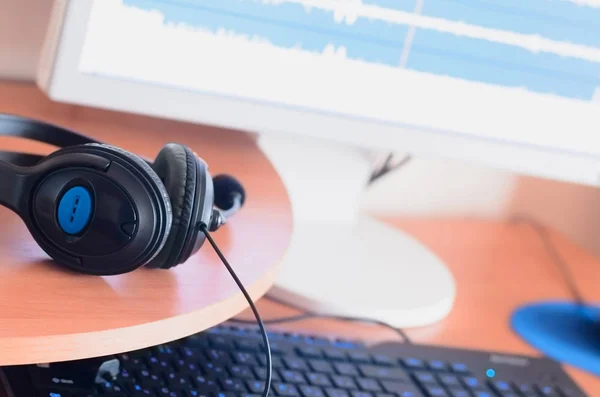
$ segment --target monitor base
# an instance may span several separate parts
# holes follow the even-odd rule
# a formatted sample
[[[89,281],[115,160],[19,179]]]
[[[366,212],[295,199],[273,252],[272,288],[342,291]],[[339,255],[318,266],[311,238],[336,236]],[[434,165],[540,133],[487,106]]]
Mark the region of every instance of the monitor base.
[[[262,135],[259,140],[260,147],[270,159],[282,178],[289,193],[294,217],[294,229],[290,245],[280,268],[280,273],[269,294],[276,299],[305,310],[335,315],[359,316],[384,321],[398,327],[424,326],[439,321],[449,313],[454,302],[455,288],[453,277],[441,260],[425,247],[410,236],[395,228],[361,214],[361,199],[371,174],[372,164],[366,151],[318,140]]]
[[[270,296],[280,301],[308,311],[324,314],[365,317],[382,321],[401,328],[429,325],[443,319],[451,310],[455,295],[455,284],[452,276],[443,263],[428,249],[410,236],[377,220],[367,217],[361,217],[356,225],[296,225],[292,241],[275,284],[269,292]]]

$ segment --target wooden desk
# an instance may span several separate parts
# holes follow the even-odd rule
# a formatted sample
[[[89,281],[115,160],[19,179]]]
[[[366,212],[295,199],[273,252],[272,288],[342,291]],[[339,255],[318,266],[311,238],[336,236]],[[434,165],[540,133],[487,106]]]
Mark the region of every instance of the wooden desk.
[[[454,308],[446,319],[432,326],[409,330],[408,334],[415,343],[452,346],[465,348],[499,350],[510,353],[538,355],[536,351],[520,339],[509,327],[509,319],[513,310],[521,304],[537,300],[564,298],[569,299],[568,291],[558,270],[550,258],[537,234],[527,224],[512,224],[472,220],[422,220],[388,219],[391,223],[411,233],[435,251],[451,269],[457,282],[457,296]],[[600,262],[558,233],[552,233],[552,240],[573,270],[584,297],[591,301],[600,301]],[[396,335],[388,330],[373,326],[343,323],[332,321],[313,320],[279,327],[283,328],[372,340],[397,339]],[[600,396],[600,379],[590,374],[567,366],[567,371],[590,396]],[[259,306],[265,318],[293,314],[292,310],[263,298]]]
[[[129,274],[107,277],[85,276],[71,273],[52,264],[36,244],[19,218],[7,209],[1,207],[0,250],[0,365],[58,361],[97,356],[141,348],[180,338],[219,323],[243,310],[248,304],[208,243],[183,265],[171,270],[139,269]],[[246,205],[226,226],[213,235],[251,294],[257,299],[271,286],[281,257],[287,248],[291,232],[291,210],[285,189],[278,175],[250,136],[241,133],[52,103],[30,84],[0,83],[0,112],[23,115],[61,125],[152,159],[166,142],[179,142],[188,145],[208,163],[212,174],[227,173],[234,175],[244,184],[247,194]],[[14,150],[45,154],[57,148],[4,137],[0,142],[3,150]]]

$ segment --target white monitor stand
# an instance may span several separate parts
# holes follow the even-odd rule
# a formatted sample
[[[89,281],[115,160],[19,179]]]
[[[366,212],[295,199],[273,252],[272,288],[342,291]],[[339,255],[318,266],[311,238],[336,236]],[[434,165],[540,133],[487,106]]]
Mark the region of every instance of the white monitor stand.
[[[442,261],[424,245],[400,230],[361,213],[360,208],[361,198],[373,168],[366,152],[320,141],[312,141],[305,137],[276,136],[266,134],[259,137],[259,144],[279,172],[288,190],[294,215],[294,232],[290,246],[283,261],[277,281],[269,293],[272,297],[305,310],[326,314],[366,317],[387,322],[397,327],[412,327],[428,325],[444,318],[451,310],[455,296],[454,279]]]

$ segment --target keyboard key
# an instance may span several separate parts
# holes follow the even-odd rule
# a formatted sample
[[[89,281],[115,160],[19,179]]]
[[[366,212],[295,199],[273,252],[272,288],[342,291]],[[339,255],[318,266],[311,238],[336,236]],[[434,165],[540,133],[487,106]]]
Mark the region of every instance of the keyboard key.
[[[449,395],[452,397],[471,397],[471,394],[467,391],[464,389],[455,388],[451,388],[447,391],[449,391]]]
[[[180,356],[185,359],[190,359],[195,357],[197,353],[195,350],[188,347],[181,347],[177,349],[177,350]]]
[[[478,391],[473,391],[473,393],[474,397],[495,397],[489,392],[481,390],[476,390]]]
[[[73,395],[72,393],[66,390],[51,388],[42,388],[44,389],[40,389],[38,393],[38,397],[72,397]]]
[[[403,380],[407,380],[408,376],[404,370],[400,368],[393,368],[377,366],[369,365],[361,365],[359,368],[363,376],[368,377],[379,379]]]
[[[263,345],[260,342],[260,341],[252,339],[246,338],[237,338],[234,342],[237,349],[242,351],[253,352],[260,352],[258,351],[262,349],[258,349]]]
[[[183,388],[187,387],[189,382],[188,381],[187,377],[183,376],[180,376],[180,374],[173,372],[166,374],[167,386],[172,389]]]
[[[276,355],[279,356],[285,354],[285,352],[281,347],[279,343],[275,341],[269,341],[270,350],[272,355]],[[266,352],[266,350],[263,343],[259,343],[259,352],[263,352],[262,353]]]
[[[300,372],[292,370],[280,370],[279,372],[282,380],[287,383],[304,383],[306,382],[304,376]]]
[[[215,397],[237,397],[236,393],[230,392],[220,392],[215,394]]]
[[[298,388],[300,391],[303,397],[325,397],[325,395],[320,387],[311,386],[307,385],[299,385]]]
[[[325,358],[334,361],[343,361],[347,360],[347,356],[345,352],[337,349],[324,349],[323,351]]]
[[[350,361],[351,361],[355,363],[362,364],[367,364],[371,362],[370,356],[366,353],[357,351],[352,351],[348,354]]]
[[[141,385],[137,384],[136,384],[132,386],[131,392],[131,396],[134,397],[147,397],[156,395],[150,390],[151,389],[146,388]],[[195,397],[197,396],[192,396]]]
[[[250,367],[243,365],[230,365],[228,368],[229,374],[233,377],[248,379],[254,379],[254,375]]]
[[[184,396],[187,397],[211,397],[212,395],[208,393],[202,393],[195,389],[190,389],[186,392],[184,392]],[[143,397],[148,397],[146,396],[140,396]]]
[[[265,386],[265,382],[264,381],[254,380],[247,380],[246,383],[248,390],[252,393],[262,394],[263,391]]]
[[[560,397],[558,393],[553,387],[545,385],[539,385],[537,386],[538,392],[539,394],[545,397]]]
[[[356,382],[360,388],[361,389],[365,391],[376,392],[382,391],[381,390],[381,388],[379,384],[376,380],[372,379],[364,378],[356,378]]]
[[[335,346],[340,347],[346,349],[354,349],[360,346],[363,346],[359,343],[357,343],[347,340],[338,338],[335,342],[334,341]]]
[[[275,368],[285,368],[285,366],[281,358],[276,356],[272,356],[271,359],[272,367]],[[266,355],[262,355],[258,354],[258,360],[261,366],[266,367]]]
[[[308,366],[304,360],[299,358],[293,357],[286,357],[282,359],[287,369],[303,371],[307,371],[308,370]]]
[[[216,349],[226,350],[230,348],[232,343],[232,341],[230,338],[223,335],[208,335],[207,338],[210,346]]]
[[[327,388],[326,390],[325,388],[325,392],[328,397],[350,397],[348,393],[348,391],[342,389],[332,388]]]
[[[512,390],[511,385],[507,382],[499,380],[500,381],[497,381],[491,382],[492,385],[497,391],[502,392],[510,391]]]
[[[322,350],[319,348],[315,346],[305,346],[301,347],[297,347],[297,353],[301,356],[307,358],[322,358]]]
[[[448,374],[444,374],[438,376],[439,379],[442,384],[448,387],[452,387],[456,386],[456,387],[460,386],[460,382],[457,376]]]
[[[300,397],[300,395],[297,389],[294,385],[290,384],[276,382],[274,383],[273,384],[273,390],[278,396],[285,397]]]
[[[243,381],[241,379],[229,378],[224,378],[226,379],[221,379],[221,383],[224,390],[232,392],[236,392],[241,393],[246,392],[246,388]]]
[[[414,369],[425,369],[425,365],[423,361],[419,359],[413,358],[408,358],[404,360],[403,359],[403,363],[407,368]]]
[[[461,374],[468,374],[469,372],[467,365],[463,363],[451,363],[451,368],[453,372]]]
[[[255,366],[254,371],[255,373],[257,378],[261,380],[266,380],[266,368],[256,367]],[[273,381],[277,381],[281,380],[276,370],[272,370],[272,379]]]
[[[419,371],[413,374],[413,375],[418,382],[424,385],[427,384],[438,385],[438,383],[436,379],[433,374],[429,372]]]
[[[441,387],[437,386],[426,386],[425,389],[429,397],[449,397],[445,390]]]
[[[516,389],[519,391],[524,394],[529,393],[535,394],[533,388],[533,386],[529,384],[518,383],[517,385],[516,383]]]
[[[151,373],[147,370],[141,370],[140,372],[139,370],[137,377],[140,382],[146,387],[150,388],[155,387],[162,386],[162,382],[159,376],[155,373]]]
[[[234,360],[237,364],[253,366],[259,365],[258,364],[254,355],[254,354],[246,352],[238,352],[240,351],[233,353],[234,359]]]
[[[395,395],[387,393],[375,393],[374,396],[377,397],[395,397]]]
[[[199,375],[194,378],[193,379],[193,383],[195,384],[195,388],[199,391],[203,393],[206,392],[210,393],[211,392],[217,392],[219,389],[218,385],[217,385],[215,381],[216,380],[204,378],[206,377]]]
[[[210,362],[222,364],[228,364],[231,360],[231,359],[227,351],[216,349],[209,349],[205,350],[205,355]]]
[[[427,366],[432,370],[437,371],[445,371],[449,368],[447,368],[447,364],[445,362],[437,360],[432,360],[427,362]]]
[[[309,365],[312,369],[313,371],[323,373],[331,374],[335,373],[334,369],[333,368],[329,362],[322,360],[316,360],[312,359],[314,360],[309,360]]]
[[[334,363],[333,365],[337,373],[341,375],[352,376],[358,376],[359,374],[357,367],[353,364],[349,363]]]
[[[328,378],[327,375],[320,373],[307,373],[306,376],[310,384],[317,386],[331,386],[331,383]]]
[[[339,376],[333,375],[332,374],[331,379],[333,383],[337,388],[346,389],[355,389],[356,385],[352,378],[345,376]]]
[[[378,365],[385,366],[391,366],[395,365],[395,361],[390,357],[385,355],[379,354],[373,356],[373,362]]]
[[[157,393],[159,397],[177,397],[177,394],[173,391],[166,387],[162,387],[158,389],[158,393]]]
[[[202,364],[202,368],[204,369],[204,373],[211,376],[212,377],[222,377],[227,375],[227,372],[225,367],[220,365],[221,364],[216,364],[212,362],[206,362]]]
[[[168,345],[161,345],[154,347],[154,349],[153,349],[157,355],[162,356],[170,357],[175,355],[176,354],[175,349]]]
[[[483,387],[483,383],[478,379],[475,377],[462,377],[461,379],[463,384],[468,388],[473,389],[478,389]]]
[[[383,387],[386,392],[402,397],[413,397],[411,396],[420,397],[422,394],[418,390],[412,383],[406,382],[383,381],[382,384]]]
[[[350,393],[352,397],[373,397],[372,393],[363,391],[354,390],[350,392]]]

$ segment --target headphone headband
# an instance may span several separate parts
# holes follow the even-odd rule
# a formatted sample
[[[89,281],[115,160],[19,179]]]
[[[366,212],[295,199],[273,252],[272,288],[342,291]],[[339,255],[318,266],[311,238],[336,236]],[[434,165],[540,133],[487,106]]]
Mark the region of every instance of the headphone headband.
[[[29,139],[35,141],[52,145],[62,148],[76,145],[100,142],[84,135],[49,123],[30,119],[21,116],[9,114],[0,114],[0,136],[15,137]],[[36,165],[46,156],[18,152],[6,151],[0,151],[0,161],[14,165],[24,167],[30,167]]]
[[[0,136],[8,136],[24,138],[53,145],[61,148],[69,146],[91,143],[102,143],[91,138],[79,133],[45,122],[29,119],[18,115],[0,114]]]
[[[97,144],[105,144],[105,143],[71,130],[46,122],[11,114],[0,114],[0,136],[23,138],[63,148],[71,146],[94,143]],[[0,161],[14,165],[24,167],[34,166],[47,156],[19,152],[5,151],[0,151]],[[140,156],[145,162],[151,165],[152,161]]]

